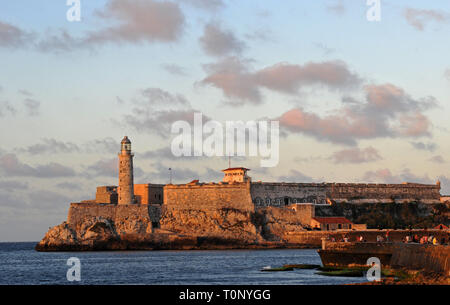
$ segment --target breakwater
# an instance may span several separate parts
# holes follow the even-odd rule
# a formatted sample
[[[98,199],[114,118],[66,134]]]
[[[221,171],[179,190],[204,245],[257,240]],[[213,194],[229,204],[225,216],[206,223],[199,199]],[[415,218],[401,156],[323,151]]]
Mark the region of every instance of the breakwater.
[[[324,266],[331,267],[348,267],[366,265],[367,259],[371,257],[379,257],[382,267],[399,268],[410,270],[421,270],[430,273],[435,273],[445,277],[450,277],[450,245],[442,245],[420,244],[412,243],[408,244],[404,243],[383,243],[369,242],[365,243],[351,242],[331,242],[323,240],[322,248],[318,251]]]

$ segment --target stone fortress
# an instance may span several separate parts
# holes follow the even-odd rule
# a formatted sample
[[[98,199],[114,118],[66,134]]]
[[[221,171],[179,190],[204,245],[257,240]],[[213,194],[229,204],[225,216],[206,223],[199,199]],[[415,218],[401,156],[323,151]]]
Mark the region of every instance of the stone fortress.
[[[250,169],[239,167],[225,169],[223,181],[216,183],[201,183],[197,180],[184,184],[175,185],[171,184],[133,184],[133,155],[131,151],[131,142],[126,136],[121,143],[121,151],[119,155],[119,186],[101,186],[97,188],[96,198],[95,202],[101,204],[146,204],[155,205],[172,204],[173,200],[177,200],[179,205],[190,205],[194,202],[185,202],[186,198],[195,197],[203,198],[199,205],[209,205],[208,201],[224,200],[220,194],[229,190],[231,198],[235,188],[249,190],[252,204],[257,208],[270,206],[281,207],[304,203],[317,204],[330,204],[331,202],[368,203],[380,202],[387,203],[397,203],[415,201],[419,201],[423,203],[439,203],[441,199],[439,180],[436,184],[420,184],[416,183],[388,184],[340,183],[296,183],[274,182],[253,182],[248,173]]]
[[[98,186],[95,200],[87,200],[70,205],[67,221],[49,230],[43,240],[38,244],[37,249],[43,250],[68,249],[141,249],[158,248],[181,249],[189,244],[191,248],[202,248],[203,244],[255,245],[260,245],[273,242],[288,243],[302,234],[301,242],[310,239],[313,232],[304,232],[312,227],[312,222],[322,222],[316,215],[316,209],[328,207],[334,203],[388,203],[417,202],[428,205],[441,203],[440,181],[433,185],[411,183],[393,184],[318,183],[253,182],[246,167],[225,168],[223,181],[203,183],[196,180],[183,184],[134,184],[133,169],[133,156],[130,139],[124,137],[119,155],[119,186]]]

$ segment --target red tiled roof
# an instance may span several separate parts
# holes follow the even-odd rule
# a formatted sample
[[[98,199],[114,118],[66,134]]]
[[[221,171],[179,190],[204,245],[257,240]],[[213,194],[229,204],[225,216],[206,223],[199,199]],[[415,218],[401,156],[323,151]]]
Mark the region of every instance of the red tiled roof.
[[[320,223],[329,224],[337,223],[340,224],[351,224],[352,222],[344,217],[314,217],[313,219]]]
[[[449,227],[443,224],[441,224],[433,228],[436,229],[444,229],[445,230],[449,229]],[[442,228],[441,227],[442,225]]]
[[[236,170],[241,169],[244,170],[248,170],[246,171],[250,170],[250,169],[242,167],[236,167],[232,168],[228,168],[221,171]]]

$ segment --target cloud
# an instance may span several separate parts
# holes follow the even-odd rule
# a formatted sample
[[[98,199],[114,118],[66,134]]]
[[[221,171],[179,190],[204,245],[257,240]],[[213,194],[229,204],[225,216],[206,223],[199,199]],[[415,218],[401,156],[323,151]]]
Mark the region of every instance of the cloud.
[[[179,4],[186,4],[192,6],[196,8],[205,10],[210,11],[216,11],[224,7],[225,3],[221,0],[181,0]]]
[[[161,66],[168,72],[173,75],[182,76],[186,76],[187,74],[187,72],[185,68],[181,66],[174,64],[165,64]]]
[[[215,56],[224,56],[234,54],[240,54],[245,47],[245,43],[237,38],[231,31],[223,29],[219,24],[213,23],[209,23],[205,25],[203,35],[198,39],[203,49],[208,55]]]
[[[70,190],[80,190],[82,189],[80,185],[81,184],[68,182],[63,182],[56,185],[58,188]]]
[[[18,93],[25,96],[33,96],[33,94],[27,90],[25,89],[22,89],[18,90]]]
[[[98,16],[108,21],[119,21],[120,24],[105,28],[98,31],[91,32],[84,40],[85,42],[95,44],[103,43],[107,42],[120,43],[126,42],[131,43],[153,42],[157,41],[164,42],[172,42],[177,40],[181,35],[185,21],[185,18],[177,3],[169,2],[162,2],[150,0],[110,0],[106,5],[105,9],[98,12]]]
[[[345,149],[340,151],[334,152],[331,158],[335,163],[364,163],[376,161],[383,159],[375,148],[371,147],[364,148],[366,149],[355,148]]]
[[[303,65],[299,65],[286,63],[280,63],[255,71],[250,71],[249,62],[235,57],[228,57],[216,63],[205,65],[204,68],[209,75],[200,82],[206,85],[211,85],[221,90],[226,97],[258,104],[262,101],[261,89],[268,89],[276,92],[293,95],[298,94],[302,88],[310,86],[323,86],[331,89],[340,90],[351,88],[357,86],[361,81],[360,77],[350,71],[345,63],[341,61],[309,62]]]
[[[156,88],[150,88],[142,91],[139,99],[133,101],[133,107],[130,114],[123,115],[123,121],[126,125],[131,127],[140,132],[156,134],[162,137],[166,138],[171,135],[171,127],[174,122],[181,120],[186,121],[191,124],[193,124],[194,113],[200,112],[192,108],[190,104],[185,97],[179,94],[172,94],[166,91]],[[203,114],[203,119],[208,119],[208,117]]]
[[[326,7],[328,11],[333,13],[337,15],[342,15],[345,13],[346,9],[343,0],[335,0],[333,4],[330,4]]]
[[[293,169],[289,171],[288,175],[280,176],[279,176],[275,179],[279,182],[312,182],[315,180],[314,179],[296,170]]]
[[[327,46],[322,43],[320,43],[316,42],[315,44],[314,42],[314,46],[321,50],[323,53],[323,55],[327,56],[335,52],[336,50]]]
[[[0,117],[3,117],[9,114],[11,115],[15,115],[17,113],[17,109],[8,102],[6,101],[0,101]]]
[[[136,153],[136,154],[139,158],[146,159],[160,160],[164,159],[175,160],[188,159],[186,158],[192,159],[193,157],[184,156],[178,157],[174,156],[170,148],[171,147],[165,147],[163,148],[162,148],[150,151],[147,151],[143,153]]]
[[[172,94],[159,88],[148,88],[141,91],[142,97],[145,98],[145,104],[150,105],[154,105],[158,104],[163,105],[189,105],[189,103],[185,97],[180,94]]]
[[[174,122],[179,121],[186,121],[193,126],[194,114],[199,111],[193,110],[174,110],[148,111],[148,108],[135,108],[132,113],[134,114],[124,115],[125,123],[134,128],[138,131],[143,132],[158,134],[162,137],[168,137],[171,133],[171,127]],[[140,112],[139,110],[147,111],[145,112]]]
[[[36,49],[42,52],[55,52],[55,53],[71,51],[77,48],[91,48],[91,45],[83,42],[83,39],[78,39],[74,37],[69,33],[66,30],[61,29],[57,30],[48,30],[39,41],[35,45]]]
[[[9,180],[7,181],[0,181],[0,189],[3,190],[9,191],[18,190],[23,190],[28,189],[28,184],[23,182],[17,181]]]
[[[24,105],[29,116],[35,116],[39,115],[40,103],[40,102],[34,99],[30,98],[26,98],[24,101]]]
[[[38,177],[36,178],[47,178],[68,177],[75,176],[75,171],[72,169],[58,163],[52,162],[45,165],[38,165],[34,167],[29,165],[25,163],[20,162],[15,154],[5,154],[0,157],[0,170],[5,174],[9,176]]]
[[[446,162],[442,156],[441,155],[437,155],[435,156],[434,156],[427,160],[429,160],[429,161],[434,163],[441,164],[446,163]]]
[[[103,9],[96,11],[95,15],[104,22],[105,26],[97,30],[92,30],[79,37],[74,37],[65,30],[51,31],[44,34],[43,37],[36,45],[39,50],[47,52],[49,51],[54,52],[69,51],[78,48],[91,48],[108,43],[119,44],[132,44],[153,43],[157,42],[168,43],[177,41],[181,36],[183,32],[185,24],[185,17],[178,4],[174,2],[166,1],[144,0],[109,0]]]
[[[96,139],[88,141],[83,145],[84,150],[88,153],[100,153],[98,152],[114,153],[118,152],[120,149],[120,139],[114,139],[111,137],[105,137],[107,138]]]
[[[381,169],[374,171],[368,171],[363,175],[362,181],[384,183],[396,183],[396,184],[404,182],[416,183],[431,184],[436,183],[427,176],[420,177],[414,174],[407,168],[403,170],[400,174],[396,175],[392,174],[392,173],[389,169],[385,168],[386,169]]]
[[[95,177],[111,177],[118,178],[119,172],[118,157],[114,157],[116,158],[104,159],[99,160],[86,168],[85,176],[90,178]],[[135,177],[142,176],[144,172],[138,167],[134,165],[133,168],[133,173]]]
[[[170,183],[170,175],[169,168],[171,168],[172,180],[173,183],[187,183],[193,180],[200,180],[200,182],[219,181],[222,177],[222,172],[209,168],[207,168],[203,171],[194,170],[187,168],[183,168],[165,165],[160,162],[152,164],[153,171],[152,169],[146,176],[144,176],[141,180],[147,184],[149,180],[155,183]]]
[[[344,105],[331,114],[323,116],[297,108],[287,111],[278,118],[281,127],[290,132],[300,132],[314,137],[321,140],[350,145],[355,145],[359,139],[369,139],[383,137],[417,137],[430,136],[431,122],[422,112],[435,107],[437,103],[434,98],[430,97],[417,100],[412,98],[400,88],[390,84],[372,85],[364,87],[366,95],[366,101],[362,103],[344,101]]]
[[[441,23],[448,22],[450,19],[449,15],[435,10],[426,10],[422,9],[406,8],[404,11],[404,15],[407,21],[411,26],[420,31],[423,31],[428,23],[433,21],[437,23]]]
[[[31,145],[25,148],[20,148],[16,149],[17,152],[21,152],[28,153],[33,155],[46,154],[71,153],[80,152],[80,148],[76,144],[69,142],[64,142],[51,138],[44,138],[41,143]]]
[[[116,158],[112,158],[110,159],[106,159],[100,160],[89,166],[88,165],[87,171],[91,174],[95,176],[97,176],[118,177],[118,159]]]
[[[444,73],[444,77],[448,80],[450,81],[450,69],[446,69]]]
[[[430,151],[431,152],[436,150],[437,146],[437,144],[433,143],[414,142],[413,142],[410,142],[410,143],[415,149],[422,150]]]
[[[23,47],[31,43],[33,39],[33,35],[24,31],[16,26],[0,21],[0,47],[7,48],[16,48]]]
[[[87,141],[84,143],[79,145],[71,142],[66,142],[62,141],[52,138],[45,138],[41,139],[41,143],[30,145],[26,147],[20,148],[15,148],[14,151],[20,153],[27,153],[32,155],[51,154],[60,154],[83,153],[117,153],[120,149],[120,139],[114,139],[111,137],[102,138]]]

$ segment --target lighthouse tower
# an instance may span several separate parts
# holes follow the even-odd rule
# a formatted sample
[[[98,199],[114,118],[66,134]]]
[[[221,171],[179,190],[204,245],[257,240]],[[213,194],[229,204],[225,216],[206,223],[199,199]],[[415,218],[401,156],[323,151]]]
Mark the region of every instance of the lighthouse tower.
[[[121,151],[119,154],[119,176],[118,199],[118,204],[131,204],[135,203],[134,196],[133,166],[133,156],[134,156],[131,152],[131,142],[126,135],[121,142]]]

